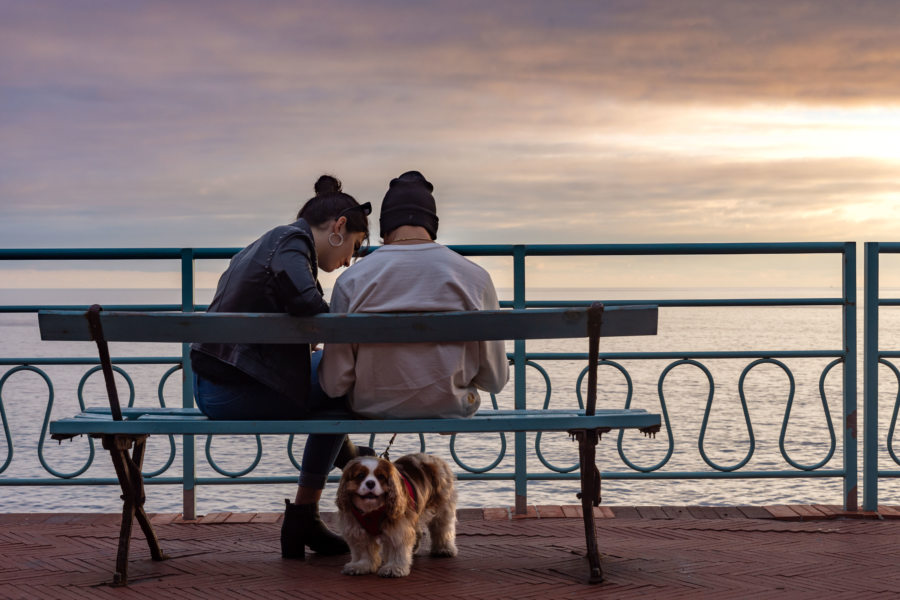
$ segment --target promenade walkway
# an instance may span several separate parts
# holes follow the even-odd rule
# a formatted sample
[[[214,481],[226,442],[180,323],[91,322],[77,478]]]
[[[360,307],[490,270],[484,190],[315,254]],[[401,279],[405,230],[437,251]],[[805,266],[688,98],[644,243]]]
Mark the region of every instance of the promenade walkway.
[[[136,598],[244,598],[268,600],[299,598],[369,600],[407,598],[413,599],[644,598],[895,598],[900,596],[900,507],[882,507],[877,514],[844,515],[833,506],[723,507],[598,507],[598,534],[606,581],[593,587],[583,583],[586,573],[582,522],[576,506],[538,506],[520,519],[504,508],[460,510],[457,559],[433,559],[420,551],[409,578],[394,580],[340,575],[346,557],[309,557],[305,562],[281,560],[278,549],[280,515],[271,513],[211,514],[189,523],[172,514],[154,515],[163,548],[172,558],[155,564],[138,529],[132,544],[129,587],[110,587],[118,530],[118,514],[0,514],[0,599]]]

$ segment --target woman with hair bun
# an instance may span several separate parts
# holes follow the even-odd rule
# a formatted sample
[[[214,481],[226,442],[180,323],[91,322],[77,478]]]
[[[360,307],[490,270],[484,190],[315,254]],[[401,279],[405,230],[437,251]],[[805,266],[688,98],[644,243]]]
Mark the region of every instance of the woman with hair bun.
[[[266,312],[308,316],[330,311],[317,278],[318,270],[329,272],[348,265],[368,238],[369,203],[360,204],[351,196],[342,192],[341,182],[331,175],[322,175],[314,185],[316,195],[304,204],[293,223],[275,227],[235,255],[220,279],[208,312]],[[321,352],[311,354],[309,344],[256,344],[194,343],[191,349],[195,399],[200,410],[212,420],[303,420],[329,410],[345,408],[345,399],[329,399],[321,390],[315,375]],[[319,517],[318,504],[329,472],[335,465],[341,468],[357,455],[374,453],[369,448],[355,447],[346,435],[308,435],[301,466],[295,503],[287,501],[281,536],[282,557],[303,559],[306,547],[322,554],[341,554],[349,551],[345,542],[326,527]]]

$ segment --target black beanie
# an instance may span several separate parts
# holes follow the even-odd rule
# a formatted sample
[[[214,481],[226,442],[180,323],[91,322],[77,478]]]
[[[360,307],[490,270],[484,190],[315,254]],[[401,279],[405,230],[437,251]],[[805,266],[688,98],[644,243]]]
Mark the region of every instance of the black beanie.
[[[436,204],[432,195],[433,187],[419,171],[408,171],[391,181],[382,203],[380,218],[380,231],[382,239],[399,227],[405,225],[421,226],[427,230],[432,239],[436,239],[439,220],[436,211]]]

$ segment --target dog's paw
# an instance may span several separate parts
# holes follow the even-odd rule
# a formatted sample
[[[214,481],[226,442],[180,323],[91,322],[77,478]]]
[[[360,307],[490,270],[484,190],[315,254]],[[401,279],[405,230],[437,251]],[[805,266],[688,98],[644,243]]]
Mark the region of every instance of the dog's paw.
[[[376,573],[381,577],[395,578],[408,576],[410,572],[410,565],[394,564],[384,564]]]
[[[346,563],[342,569],[342,574],[349,575],[364,575],[373,573],[375,570],[375,565],[367,561],[359,561],[355,562]]]
[[[447,545],[437,546],[433,546],[431,550],[430,555],[434,557],[453,557],[457,556],[458,552],[455,544],[451,543]]]

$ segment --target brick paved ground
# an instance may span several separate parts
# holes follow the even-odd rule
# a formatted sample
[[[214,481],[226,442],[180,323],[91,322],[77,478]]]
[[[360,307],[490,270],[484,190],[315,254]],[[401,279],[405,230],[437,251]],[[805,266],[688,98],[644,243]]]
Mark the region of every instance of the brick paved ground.
[[[153,517],[168,561],[153,563],[138,529],[133,541],[129,588],[110,587],[118,530],[118,516],[97,514],[0,514],[0,599],[125,598],[349,598],[371,600],[390,598],[631,598],[895,598],[900,594],[900,508],[883,506],[878,513],[845,515],[833,506],[728,507],[603,507],[597,510],[599,540],[606,579],[601,585],[586,586],[583,529],[577,506],[537,506],[525,518],[513,516],[508,509],[462,510],[460,516],[457,559],[417,556],[411,576],[402,580],[342,576],[340,570],[347,557],[310,557],[304,562],[281,560],[278,550],[279,514],[210,514],[194,522],[182,522],[176,514]]]

